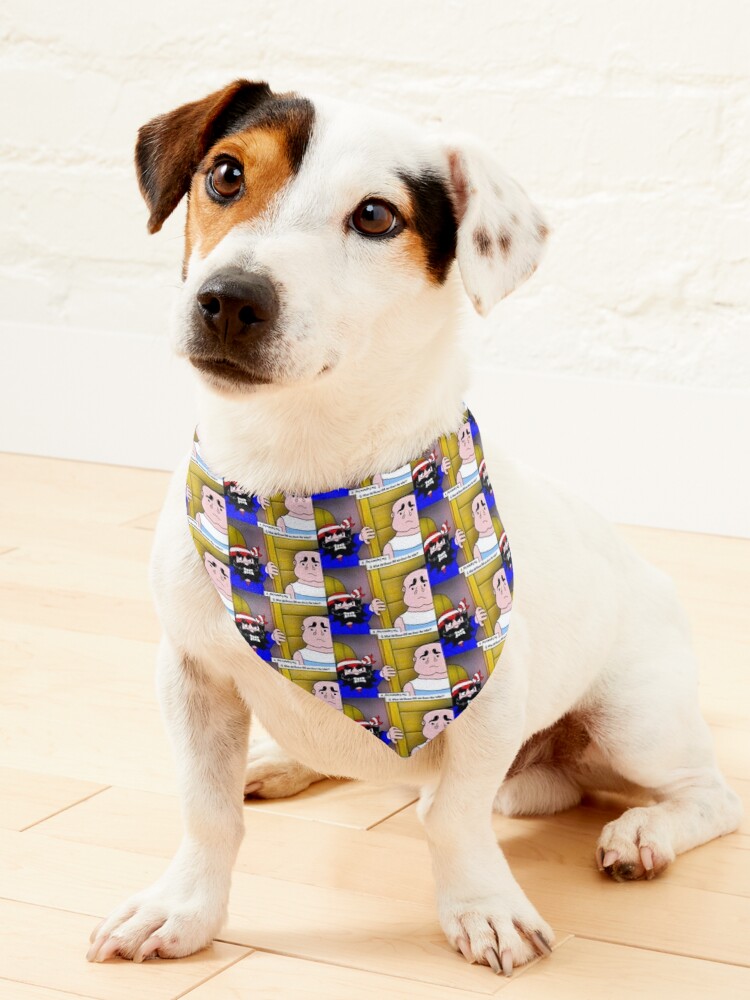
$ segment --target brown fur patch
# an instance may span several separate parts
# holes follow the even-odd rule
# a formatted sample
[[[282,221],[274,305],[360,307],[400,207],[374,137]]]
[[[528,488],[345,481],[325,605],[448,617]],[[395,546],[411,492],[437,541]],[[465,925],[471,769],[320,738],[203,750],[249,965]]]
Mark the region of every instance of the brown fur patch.
[[[512,237],[507,231],[501,231],[498,236],[498,243],[501,253],[505,258],[509,255],[512,243]]]
[[[537,236],[541,241],[545,241],[548,237],[549,233],[549,229],[544,223],[540,223],[537,227]]]
[[[273,198],[288,181],[294,171],[290,157],[287,132],[281,124],[258,127],[232,134],[216,144],[194,176],[190,191],[185,238],[186,261],[193,249],[203,258],[238,224],[251,221],[264,212]],[[237,200],[224,204],[216,203],[206,191],[206,179],[216,160],[221,155],[231,156],[242,164],[244,175],[244,191]]]
[[[473,232],[473,241],[478,253],[482,256],[490,256],[492,253],[492,242],[489,233],[484,228],[479,228]]]
[[[506,779],[511,777],[532,766],[544,764],[560,768],[569,767],[577,762],[591,741],[591,736],[582,716],[572,712],[563,716],[552,726],[533,735],[520,749],[507,774]]]

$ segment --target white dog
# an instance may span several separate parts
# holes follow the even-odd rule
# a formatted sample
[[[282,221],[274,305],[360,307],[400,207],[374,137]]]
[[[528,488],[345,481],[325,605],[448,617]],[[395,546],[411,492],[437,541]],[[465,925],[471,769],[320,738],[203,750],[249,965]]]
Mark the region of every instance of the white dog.
[[[618,879],[651,878],[683,852],[737,828],[740,804],[718,770],[707,726],[698,711],[696,665],[670,580],[640,560],[596,514],[498,455],[486,439],[489,469],[513,551],[516,583],[513,617],[502,662],[466,715],[418,754],[402,758],[320,699],[311,697],[259,660],[235,628],[192,543],[184,510],[185,466],[174,477],[157,530],[151,575],[164,634],[158,661],[159,690],[178,761],[186,833],[175,858],[156,884],[125,902],[93,934],[89,959],[183,957],[207,946],[225,919],[232,867],[243,833],[243,792],[269,797],[292,794],[325,775],[412,784],[421,789],[420,812],[433,858],[440,920],[450,943],[468,959],[505,972],[549,950],[554,935],[513,877],[491,827],[491,814],[549,813],[575,805],[585,789],[647,789],[654,804],[628,810],[601,832],[596,852],[599,869]],[[255,495],[308,495],[399,467],[440,435],[458,430],[467,378],[457,330],[461,284],[482,315],[533,273],[548,232],[537,210],[478,142],[430,134],[396,117],[334,101],[273,94],[265,84],[239,82],[141,128],[135,157],[154,233],[186,193],[189,197],[183,283],[176,333],[178,351],[199,370],[201,451],[211,466]],[[272,736],[247,755],[251,711]]]

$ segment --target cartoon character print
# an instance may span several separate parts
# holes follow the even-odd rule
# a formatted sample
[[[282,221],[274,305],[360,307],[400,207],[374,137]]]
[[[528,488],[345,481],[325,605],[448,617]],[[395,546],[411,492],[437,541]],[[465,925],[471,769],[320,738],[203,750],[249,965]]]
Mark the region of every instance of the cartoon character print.
[[[327,615],[309,615],[302,620],[302,631],[301,635],[304,645],[293,653],[293,659],[304,666],[335,670],[336,664],[332,634],[329,620]]]
[[[279,628],[274,628],[269,631],[269,617],[262,611],[252,606],[242,597],[235,597],[234,616],[235,623],[244,639],[262,659],[270,663],[273,658],[273,646],[277,647],[286,642],[286,634]]]
[[[423,547],[423,541],[420,526],[420,519],[416,499],[413,494],[408,494],[394,501],[391,511],[391,522],[394,533],[383,547],[383,555],[393,559],[413,557],[422,553]]]
[[[201,487],[201,503],[202,509],[196,513],[195,521],[199,529],[209,542],[224,551],[228,550],[228,536],[227,515],[224,495],[204,483]]]
[[[436,628],[437,623],[434,603],[427,568],[421,568],[411,572],[405,576],[402,584],[403,600],[406,609],[394,620],[394,628],[402,632],[417,632]]]
[[[456,477],[457,486],[466,487],[479,480],[479,469],[472,429],[473,420],[469,417],[460,427],[458,433],[458,450],[461,461]]]
[[[315,510],[315,519],[317,527],[317,540],[323,567],[338,569],[359,565],[359,551],[362,545],[369,544],[376,536],[375,530],[369,525],[359,525],[359,518],[355,504],[350,498],[343,500],[332,499],[324,506],[318,506]]]
[[[338,580],[327,576],[326,583],[328,592],[327,607],[333,632],[337,634],[367,634],[370,630],[373,616],[380,616],[386,608],[385,602],[379,598],[373,598],[367,603],[364,589],[360,586],[351,586],[347,589]]]
[[[412,466],[412,480],[416,502],[418,507],[428,506],[442,499],[444,492],[444,476],[450,471],[450,459],[446,456],[440,459],[436,448],[426,453],[424,457]]]
[[[264,561],[264,551],[259,544],[248,544],[243,536],[231,524],[229,530],[230,540],[229,555],[232,574],[232,586],[240,590],[245,590],[263,594],[267,589],[267,580],[276,578],[279,572],[278,567],[270,560]]]
[[[234,610],[230,572],[230,568],[207,548],[203,551],[203,563],[209,577],[224,605],[229,612],[234,614]]]
[[[509,626],[512,607],[512,597],[505,566],[501,566],[493,576],[492,585],[495,596],[496,604],[500,613],[494,629],[494,633],[504,637],[507,633]]]
[[[451,697],[451,686],[448,674],[448,669],[440,642],[430,642],[418,646],[413,655],[413,663],[416,677],[404,685],[402,689],[403,693],[422,698],[428,697],[437,698]]]
[[[412,755],[423,748],[433,739],[442,732],[455,719],[454,710],[447,708],[440,708],[425,712],[422,719],[422,733],[425,738],[424,743],[418,744],[412,748],[411,753]]]
[[[481,672],[477,671],[471,677],[460,681],[453,685],[451,692],[454,708],[456,716],[462,712],[475,697],[477,697],[481,690],[483,679]]]
[[[293,492],[284,495],[284,502],[287,512],[277,519],[276,526],[288,536],[313,540],[317,539],[317,528],[312,497]],[[267,509],[270,502],[267,498],[259,498],[260,505]]]
[[[457,578],[435,595],[435,605],[437,612],[437,628],[443,647],[445,655],[449,657],[463,654],[474,648],[477,643],[477,630],[487,622],[487,611],[482,607],[477,607],[472,612],[472,602],[464,578]]]
[[[351,650],[342,649],[339,654],[336,667],[337,675],[343,695],[348,698],[377,698],[380,692],[380,686],[385,681],[389,681],[396,676],[396,670],[392,666],[384,664],[378,668],[376,655],[372,652],[357,655]]]
[[[473,548],[473,558],[480,562],[497,557],[500,551],[499,543],[487,498],[482,489],[471,501],[471,512],[474,528],[477,533],[477,538]]]

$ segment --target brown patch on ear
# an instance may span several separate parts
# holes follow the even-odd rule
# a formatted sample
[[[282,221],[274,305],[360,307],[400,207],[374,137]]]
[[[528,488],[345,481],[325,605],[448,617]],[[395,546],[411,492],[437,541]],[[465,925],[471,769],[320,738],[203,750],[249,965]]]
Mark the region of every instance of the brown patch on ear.
[[[540,240],[544,241],[548,238],[549,234],[549,230],[547,226],[543,223],[539,223],[537,227],[537,235]]]
[[[478,253],[482,256],[490,256],[492,253],[492,242],[488,232],[483,228],[479,228],[473,232],[473,241]]]
[[[460,224],[465,214],[468,203],[469,193],[465,170],[461,156],[458,151],[454,150],[448,153],[449,173],[454,199],[454,209],[457,220]]]
[[[255,83],[244,80],[238,80],[198,101],[187,104],[146,124],[139,130],[135,153],[136,168],[140,190],[151,212],[148,225],[149,232],[156,233],[190,187],[193,172],[211,146],[239,117],[272,96],[266,82]]]
[[[509,255],[512,243],[512,237],[507,231],[501,231],[498,236],[498,243],[501,253],[505,258]]]
[[[242,164],[244,173],[244,193],[235,201],[219,205],[206,192],[206,177],[215,157],[209,156],[206,169],[200,169],[193,179],[189,200],[186,234],[186,262],[192,249],[204,257],[236,226],[252,220],[263,212],[277,192],[287,183],[293,172],[289,153],[288,132],[282,121],[277,124],[259,126],[233,134],[219,143],[215,152],[233,157]]]

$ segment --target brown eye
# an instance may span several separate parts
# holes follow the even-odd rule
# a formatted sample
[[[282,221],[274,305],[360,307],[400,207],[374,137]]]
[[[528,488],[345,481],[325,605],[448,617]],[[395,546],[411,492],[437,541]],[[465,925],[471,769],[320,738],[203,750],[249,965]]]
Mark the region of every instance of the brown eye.
[[[401,225],[401,221],[394,208],[385,201],[373,198],[364,200],[352,214],[349,221],[350,227],[365,236],[382,236],[392,232]]]
[[[221,160],[214,165],[207,177],[207,185],[209,193],[216,200],[223,201],[235,198],[242,191],[243,181],[243,174],[241,165],[235,160],[227,158]]]

